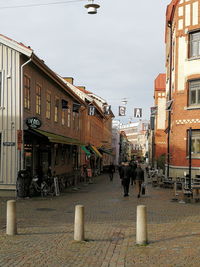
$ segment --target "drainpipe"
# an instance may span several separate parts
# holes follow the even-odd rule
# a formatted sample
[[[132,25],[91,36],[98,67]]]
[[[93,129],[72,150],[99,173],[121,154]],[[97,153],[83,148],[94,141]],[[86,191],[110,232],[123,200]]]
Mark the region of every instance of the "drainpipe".
[[[19,166],[21,171],[24,167],[24,135],[23,130],[24,114],[24,92],[23,75],[23,70],[26,65],[32,61],[32,58],[31,58],[23,64],[21,66],[21,78],[20,85],[21,83],[20,94],[20,123],[19,128],[22,132],[22,140],[21,149],[19,157]]]
[[[169,21],[168,26],[170,29],[170,47],[169,64],[169,73],[170,71],[169,78],[169,94],[168,101],[170,101],[172,97],[172,59],[173,39],[172,26],[172,22],[170,22]],[[171,122],[171,111],[169,108],[168,113],[168,128],[167,145],[167,176],[169,179],[169,174],[170,156],[170,140]]]
[[[189,189],[191,192],[191,186],[192,174],[191,176],[192,172],[192,129],[190,126],[189,131]]]

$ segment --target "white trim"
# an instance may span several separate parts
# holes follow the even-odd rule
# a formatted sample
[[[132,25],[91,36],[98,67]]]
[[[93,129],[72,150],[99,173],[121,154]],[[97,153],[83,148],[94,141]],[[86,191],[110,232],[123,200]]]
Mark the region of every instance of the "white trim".
[[[170,165],[168,166],[172,169],[189,169],[189,166],[174,166]],[[200,167],[192,167],[192,170],[200,170]],[[167,164],[164,165],[167,167]]]
[[[29,57],[32,55],[33,51],[31,49],[27,48],[24,46],[19,44],[15,41],[10,39],[5,38],[4,36],[0,35],[0,43],[4,44],[4,45],[9,47]]]

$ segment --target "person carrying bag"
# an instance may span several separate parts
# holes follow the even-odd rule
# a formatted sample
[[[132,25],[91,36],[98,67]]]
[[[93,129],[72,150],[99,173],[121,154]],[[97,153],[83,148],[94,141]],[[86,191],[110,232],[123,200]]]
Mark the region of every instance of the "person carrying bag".
[[[142,169],[140,164],[138,164],[136,169],[135,170],[135,177],[137,192],[138,193],[137,197],[140,198],[141,188],[142,190],[142,185],[144,181],[144,170]],[[145,193],[145,188],[144,186],[143,192]]]

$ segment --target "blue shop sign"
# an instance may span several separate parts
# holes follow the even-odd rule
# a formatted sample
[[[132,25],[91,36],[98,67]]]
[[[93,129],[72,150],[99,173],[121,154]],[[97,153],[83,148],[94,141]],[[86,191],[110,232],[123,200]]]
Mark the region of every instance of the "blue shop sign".
[[[26,124],[29,128],[34,129],[40,128],[42,124],[40,119],[39,119],[36,117],[31,117],[26,119]]]

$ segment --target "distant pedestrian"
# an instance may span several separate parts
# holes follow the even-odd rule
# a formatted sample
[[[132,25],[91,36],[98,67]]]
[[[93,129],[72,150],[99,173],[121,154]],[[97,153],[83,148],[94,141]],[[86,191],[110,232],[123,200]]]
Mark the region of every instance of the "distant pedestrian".
[[[113,163],[111,163],[109,167],[109,173],[110,181],[113,181],[113,176],[115,171],[115,167]]]
[[[142,169],[140,164],[138,164],[136,169],[135,170],[135,177],[136,185],[137,193],[138,193],[137,197],[140,198],[140,196],[142,184],[144,181],[144,170]]]
[[[121,168],[120,175],[121,180],[122,178],[122,183],[124,191],[124,197],[130,196],[129,195],[129,189],[130,181],[131,173],[131,169],[128,162],[124,162]]]
[[[131,161],[133,162],[130,162],[131,174],[131,185],[133,185],[133,183],[135,180],[135,170],[137,167],[137,165],[135,161]]]

